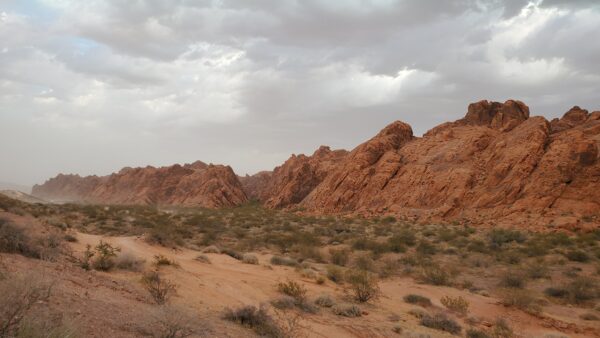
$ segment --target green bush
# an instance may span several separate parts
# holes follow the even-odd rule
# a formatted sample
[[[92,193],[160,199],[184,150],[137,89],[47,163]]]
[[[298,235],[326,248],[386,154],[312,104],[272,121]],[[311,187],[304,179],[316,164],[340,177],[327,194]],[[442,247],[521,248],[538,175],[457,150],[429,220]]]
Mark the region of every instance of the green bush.
[[[121,249],[117,247],[113,247],[110,243],[108,243],[101,240],[95,248],[95,259],[92,264],[94,269],[103,271],[107,271],[113,268],[115,264],[114,258],[117,256],[117,252],[120,252]]]

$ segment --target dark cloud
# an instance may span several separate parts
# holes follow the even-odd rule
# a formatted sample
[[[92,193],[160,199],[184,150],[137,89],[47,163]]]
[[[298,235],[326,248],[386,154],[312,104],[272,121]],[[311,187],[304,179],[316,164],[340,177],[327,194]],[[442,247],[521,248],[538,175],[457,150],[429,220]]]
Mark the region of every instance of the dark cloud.
[[[241,174],[272,168],[293,153],[310,153],[321,144],[351,148],[397,118],[410,123],[418,135],[439,123],[461,117],[468,103],[484,98],[496,100],[519,98],[530,104],[533,113],[555,118],[574,104],[598,110],[597,94],[600,90],[600,44],[596,36],[600,28],[600,11],[597,1],[455,0],[356,0],[341,2],[321,0],[294,1],[234,0],[149,0],[127,3],[116,0],[41,0],[34,2],[8,0],[0,3],[0,156],[12,165],[0,167],[0,180],[31,184],[60,172],[105,174],[126,165],[161,165],[198,160],[230,164]]]

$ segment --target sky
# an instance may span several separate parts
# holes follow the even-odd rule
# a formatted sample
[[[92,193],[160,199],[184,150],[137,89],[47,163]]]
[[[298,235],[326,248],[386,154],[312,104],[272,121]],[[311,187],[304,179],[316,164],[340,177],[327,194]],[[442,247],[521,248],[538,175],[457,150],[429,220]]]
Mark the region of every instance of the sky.
[[[396,119],[408,122],[418,136],[440,123],[463,117],[469,103],[485,99],[499,101],[518,99],[529,105],[532,114],[554,119],[576,104],[591,111],[600,109],[600,1],[555,0],[533,1],[509,0],[271,0],[0,0],[0,181],[24,185],[38,184],[59,173],[106,175],[126,166],[160,166],[197,161],[230,165],[240,176],[274,168],[293,154],[311,154],[320,144],[350,150]]]

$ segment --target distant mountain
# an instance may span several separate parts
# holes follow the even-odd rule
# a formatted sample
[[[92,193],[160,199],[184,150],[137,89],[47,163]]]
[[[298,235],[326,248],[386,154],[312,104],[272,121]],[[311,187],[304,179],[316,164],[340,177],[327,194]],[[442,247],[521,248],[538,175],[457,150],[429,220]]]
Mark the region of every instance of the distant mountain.
[[[209,208],[230,207],[247,202],[247,197],[238,178],[229,166],[208,164],[199,161],[189,164],[157,168],[149,166],[144,168],[125,168],[108,176],[92,176],[82,177],[78,175],[66,175],[60,174],[54,178],[50,179],[43,184],[34,186],[32,192],[34,196],[48,200],[65,202],[70,201],[89,203],[110,204],[125,204],[172,205],[205,207]]]
[[[0,190],[14,190],[23,192],[28,194],[31,193],[31,188],[33,187],[29,186],[0,181]]]
[[[11,190],[0,190],[0,194],[1,194],[13,199],[28,203],[39,203],[44,204],[48,203],[47,201],[22,192],[21,191]]]

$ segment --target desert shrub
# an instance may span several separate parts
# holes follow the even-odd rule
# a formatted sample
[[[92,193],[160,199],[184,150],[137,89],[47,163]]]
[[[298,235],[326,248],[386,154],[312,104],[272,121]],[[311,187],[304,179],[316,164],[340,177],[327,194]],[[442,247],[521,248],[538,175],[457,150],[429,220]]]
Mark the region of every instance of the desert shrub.
[[[585,313],[579,316],[582,319],[588,321],[596,321],[600,320],[600,317],[593,313],[588,313],[590,312],[586,313]]]
[[[183,240],[181,234],[178,232],[176,227],[168,219],[164,219],[154,224],[154,225],[150,230],[146,238],[148,242],[161,245],[167,247],[171,246],[183,245]]]
[[[481,330],[474,328],[468,328],[466,332],[466,337],[469,338],[492,338],[489,334],[482,330]]]
[[[171,296],[176,292],[177,288],[175,284],[168,280],[162,278],[160,274],[156,271],[152,271],[144,274],[141,280],[143,286],[150,294],[157,304],[161,305],[166,303]]]
[[[196,256],[195,260],[200,262],[203,263],[207,264],[211,264],[211,262],[208,256],[204,255],[205,254],[201,254],[197,256]]]
[[[117,252],[120,252],[120,248],[114,247],[109,243],[105,242],[101,240],[95,247],[95,257],[96,257],[92,263],[92,265],[96,270],[107,271],[113,268],[115,264],[114,259],[117,255]]]
[[[536,315],[541,313],[542,309],[540,305],[537,301],[535,297],[531,295],[531,292],[527,290],[517,289],[506,289],[501,291],[501,302],[504,306],[511,307],[515,307],[528,313]]]
[[[469,306],[469,302],[461,296],[455,297],[445,296],[440,299],[441,303],[449,310],[462,316],[466,315],[468,311]]]
[[[452,334],[458,334],[461,332],[462,328],[458,323],[443,313],[438,313],[434,315],[427,314],[420,319],[420,324],[426,327],[442,331],[448,332]]]
[[[400,266],[400,260],[389,257],[387,257],[383,259],[382,258],[381,263],[379,269],[379,276],[383,278],[386,278],[394,275],[398,273]]]
[[[517,251],[511,250],[503,250],[505,251],[500,251],[496,256],[497,260],[513,265],[518,264],[521,262],[522,258],[522,254]]]
[[[246,264],[257,265],[259,264],[259,261],[256,255],[245,253],[247,254],[243,254],[242,258],[242,262]]]
[[[355,300],[359,302],[366,302],[376,298],[380,295],[380,291],[377,279],[371,274],[363,270],[357,271],[349,271],[347,275],[346,274],[346,279],[350,285],[350,290],[352,293]]]
[[[424,296],[419,295],[415,294],[408,294],[403,297],[403,300],[407,303],[419,305],[424,307],[431,306],[432,304],[430,299]]]
[[[466,248],[470,251],[472,252],[487,253],[489,250],[486,244],[483,240],[477,239],[475,239],[470,242],[469,243]]]
[[[52,284],[35,275],[21,277],[10,277],[0,280],[0,337],[13,337],[19,330],[24,319],[35,304],[49,300],[51,294]]]
[[[426,266],[422,268],[419,278],[421,282],[428,284],[442,286],[446,286],[451,285],[452,281],[452,277],[450,273],[444,269],[436,265],[432,265],[430,266]]]
[[[138,258],[129,252],[124,252],[117,256],[115,264],[117,268],[130,271],[138,272],[142,270],[145,260]]]
[[[180,265],[174,260],[170,259],[162,254],[157,254],[159,255],[154,255],[154,260],[153,265],[158,268],[158,267],[165,266],[172,266],[177,267]]]
[[[526,239],[525,234],[517,230],[503,229],[493,229],[488,233],[488,237],[490,244],[491,248],[499,248],[508,243],[512,242],[523,243]]]
[[[224,315],[224,319],[234,322],[254,330],[259,336],[274,338],[284,338],[285,336],[283,330],[279,327],[274,319],[269,315],[264,307],[257,308],[253,306],[245,306],[237,309],[226,309]]]
[[[375,263],[370,253],[359,253],[354,257],[353,262],[353,266],[358,269],[368,271],[374,271],[375,269]]]
[[[498,318],[495,322],[493,327],[492,330],[491,334],[493,338],[511,338],[515,335],[514,334],[512,329],[506,320],[502,318]]]
[[[320,285],[324,284],[326,282],[326,278],[322,275],[320,275],[316,277],[315,282]]]
[[[343,269],[333,265],[331,265],[327,267],[327,277],[332,281],[336,283],[342,283],[344,280],[344,273]]]
[[[556,287],[549,287],[544,290],[544,294],[551,297],[560,298],[564,298],[568,297],[569,293],[569,292],[566,288]]]
[[[271,264],[276,265],[292,266],[293,267],[298,266],[299,263],[294,259],[293,258],[285,257],[275,255],[270,259]]]
[[[569,250],[564,254],[566,258],[572,261],[585,263],[589,261],[590,260],[590,256],[584,251],[580,250]]]
[[[335,301],[334,300],[331,296],[327,295],[321,295],[314,300],[315,304],[321,307],[331,307],[335,305]]]
[[[64,236],[64,240],[66,240],[68,242],[73,242],[71,243],[77,242],[77,238],[74,236],[70,234],[65,234]]]
[[[306,288],[302,285],[296,282],[291,280],[287,280],[286,282],[278,282],[277,287],[278,291],[284,294],[292,297],[300,302],[304,302],[306,298],[306,294],[307,292]]]
[[[338,249],[330,248],[329,251],[331,262],[333,264],[341,266],[345,266],[348,262],[351,253],[349,249],[345,248]]]
[[[203,253],[209,253],[220,254],[221,252],[221,250],[217,247],[213,245],[207,247],[202,250]]]
[[[271,301],[271,303],[275,308],[280,309],[290,309],[295,307],[296,305],[296,301],[293,297],[289,296],[283,296],[278,298]]]
[[[89,271],[92,267],[91,258],[95,255],[95,251],[92,248],[90,244],[86,244],[86,250],[84,251],[83,256],[80,262],[80,266],[84,269]]]
[[[221,251],[221,253],[229,256],[237,260],[241,260],[243,259],[243,255],[240,253],[232,249],[228,248],[223,248]]]
[[[435,245],[430,242],[426,240],[421,240],[416,248],[416,252],[422,255],[433,255],[437,253],[437,249]]]
[[[388,244],[391,251],[398,252],[404,252],[406,246],[410,247],[416,245],[416,237],[414,232],[409,229],[403,229],[396,233],[388,239]]]
[[[362,316],[362,311],[358,306],[351,304],[340,304],[332,307],[332,309],[333,313],[340,316],[349,317],[358,317]]]
[[[536,261],[530,264],[526,265],[525,269],[528,277],[534,279],[548,278],[549,276],[549,268],[547,263],[546,263],[542,260],[536,260]]]
[[[184,338],[194,336],[203,336],[204,331],[206,331],[206,327],[199,330],[195,324],[196,319],[191,317],[185,312],[169,306],[164,306],[159,309],[157,315],[153,317],[153,322],[158,329],[153,335],[153,337],[160,338]]]
[[[35,246],[32,239],[26,235],[22,228],[17,226],[7,219],[0,218],[0,252],[15,253],[28,257],[35,258],[40,258],[40,252],[39,248]]]
[[[574,280],[567,285],[566,289],[568,290],[569,296],[570,301],[576,303],[581,303],[592,300],[598,297],[598,282],[592,278],[588,277],[579,277]]]
[[[428,313],[421,309],[415,308],[410,310],[409,309],[408,313],[418,319],[420,319],[427,315],[428,315]]]
[[[502,275],[499,282],[499,286],[513,288],[521,288],[525,287],[526,283],[526,279],[525,277],[521,272],[517,271],[508,271]]]

